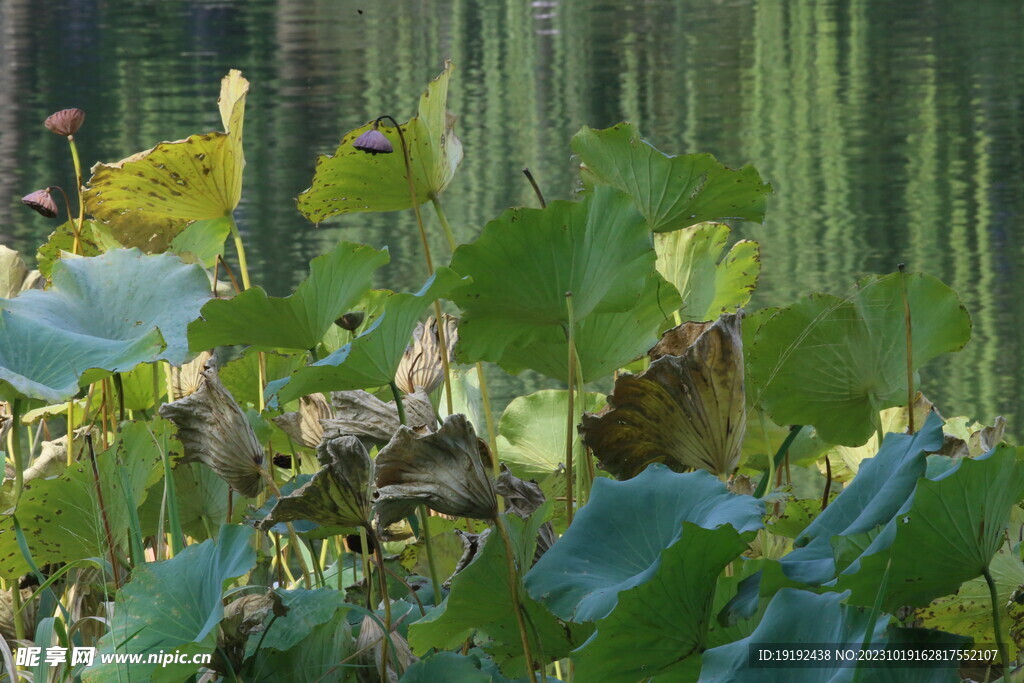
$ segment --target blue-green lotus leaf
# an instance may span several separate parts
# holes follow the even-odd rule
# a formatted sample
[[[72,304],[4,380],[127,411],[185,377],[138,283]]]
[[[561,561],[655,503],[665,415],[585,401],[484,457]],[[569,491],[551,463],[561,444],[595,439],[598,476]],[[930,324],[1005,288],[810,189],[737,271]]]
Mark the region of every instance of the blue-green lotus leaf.
[[[662,551],[678,542],[688,542],[682,524],[688,522],[707,530],[728,524],[741,533],[762,528],[763,502],[754,498],[730,493],[722,482],[705,471],[678,474],[656,463],[631,480],[619,482],[601,478],[595,481],[589,502],[579,511],[569,529],[537,563],[525,578],[530,596],[542,601],[559,617],[576,622],[593,621],[608,616],[616,606],[621,592],[650,581],[657,574],[662,563]]]
[[[51,289],[27,291],[12,299],[0,300],[0,391],[9,397],[26,396],[59,403],[77,392],[78,379],[87,369],[96,368],[109,371],[128,371],[141,362],[167,361],[179,365],[189,358],[186,334],[188,323],[196,318],[209,296],[209,280],[200,267],[183,263],[178,257],[169,254],[145,255],[135,249],[111,251],[97,257],[64,259],[54,265]]]

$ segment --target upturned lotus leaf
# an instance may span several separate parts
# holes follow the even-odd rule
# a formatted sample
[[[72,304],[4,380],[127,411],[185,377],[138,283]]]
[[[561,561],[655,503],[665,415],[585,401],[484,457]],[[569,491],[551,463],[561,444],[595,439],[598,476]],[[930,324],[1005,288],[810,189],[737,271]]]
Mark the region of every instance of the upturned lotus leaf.
[[[271,297],[259,286],[253,287],[230,299],[213,299],[202,309],[202,318],[189,326],[189,340],[193,349],[199,351],[222,345],[243,344],[267,348],[307,350],[316,346],[337,318],[350,309],[370,288],[374,271],[390,260],[387,249],[377,250],[362,244],[341,242],[330,252],[316,258],[310,263],[310,276],[288,298]]]
[[[300,520],[307,520],[323,526],[370,527],[372,503],[370,488],[370,458],[361,442],[354,436],[339,436],[322,442],[317,448],[317,455],[322,467],[308,482],[278,500],[267,517],[258,524],[261,528],[268,529],[279,523]]]
[[[191,136],[184,140],[160,143],[155,147],[110,164],[101,163],[94,165],[85,195],[87,213],[110,225],[116,238],[126,246],[136,246],[150,253],[167,249],[172,239],[191,221],[215,219],[230,216],[239,203],[242,186],[242,173],[245,163],[242,146],[245,100],[250,85],[238,70],[232,70],[222,81],[219,105],[224,131]]]
[[[407,348],[396,371],[395,382],[399,389],[408,395],[420,388],[429,395],[444,382],[444,373],[438,324],[432,315],[426,322],[417,323],[413,333],[413,344]],[[457,332],[458,319],[448,314],[442,314],[444,326],[442,330],[447,348],[447,362],[454,364],[453,350],[458,339]]]
[[[976,422],[972,423],[967,417],[956,417],[946,420],[944,427],[944,439],[943,448],[938,452],[942,455],[955,458],[966,457],[976,457],[993,449],[1002,441],[1007,425],[1006,419],[998,415],[990,427]]]
[[[763,183],[757,171],[750,164],[739,170],[728,169],[709,154],[670,156],[662,153],[643,139],[635,126],[628,123],[620,123],[610,128],[598,131],[585,126],[572,138],[572,149],[580,158],[584,182],[609,185],[629,194],[655,232],[673,231],[706,221],[734,219],[763,222],[768,195],[773,191],[769,184]]]
[[[402,147],[397,130],[392,127],[371,122],[346,134],[333,155],[322,155],[318,157],[312,186],[297,197],[298,209],[312,222],[317,223],[337,214],[371,211],[377,212],[403,210],[412,207]],[[418,115],[401,126],[409,148],[417,203],[421,204],[446,190],[463,156],[461,143],[454,133],[455,118],[446,109],[449,81],[456,67],[449,61],[440,75],[429,84],[419,103]],[[372,154],[355,147],[353,143],[374,127],[392,144],[394,154]]]
[[[274,423],[278,425],[294,442],[309,448],[317,448],[323,438],[324,430],[321,420],[330,420],[333,416],[333,411],[322,393],[316,393],[300,398],[299,411],[289,412],[273,418]]]
[[[405,517],[421,503],[442,514],[490,520],[498,514],[497,497],[491,477],[490,455],[485,442],[478,438],[472,425],[464,415],[456,414],[447,418],[439,430],[431,433],[402,426],[377,456],[374,467],[374,475],[377,491],[376,511],[378,529]]]
[[[971,336],[971,319],[954,291],[935,278],[921,273],[905,274],[895,273],[884,276],[871,276],[861,281],[851,296],[843,298],[828,294],[813,294],[774,314],[757,329],[753,345],[748,350],[748,380],[755,402],[761,402],[775,423],[813,425],[823,440],[836,445],[860,446],[878,429],[878,414],[882,409],[904,404],[907,398],[907,355],[905,314],[901,278],[905,278],[906,293],[911,317],[913,366],[915,370],[937,356],[962,349]]]
[[[368,683],[381,680],[378,673],[382,659],[385,634],[377,619],[366,615],[361,622],[360,631],[355,643],[356,658],[361,670],[368,672],[357,680]],[[419,660],[412,652],[406,639],[393,630],[389,635],[388,645],[387,680],[397,682],[402,676],[407,668]]]
[[[212,357],[211,351],[203,351],[190,361],[178,367],[172,366],[170,370],[170,387],[173,395],[169,398],[173,400],[190,395],[199,389],[203,381],[203,372]]]
[[[601,415],[584,415],[581,431],[584,443],[593,449],[601,467],[622,480],[636,475],[652,462],[660,462],[677,471],[700,467],[718,475],[730,474],[738,463],[746,422],[742,344],[739,315],[727,314],[712,323],[687,323],[666,333],[652,352],[653,361],[649,369],[639,375],[623,374],[616,380],[614,392],[609,398],[609,409]]]
[[[568,331],[570,303],[574,321],[581,321],[593,312],[624,312],[636,307],[656,260],[650,234],[644,220],[625,194],[608,187],[598,187],[578,202],[554,201],[544,209],[512,208],[486,225],[476,241],[459,246],[452,258],[452,269],[473,279],[472,284],[453,291],[451,299],[462,309],[457,354],[462,362],[501,361],[506,348],[551,343],[551,335]]]
[[[732,312],[748,303],[752,292],[756,287],[761,268],[759,243],[742,239],[726,252],[731,228],[722,223],[702,223],[676,231],[656,234],[654,238],[658,271],[677,288],[682,299],[681,317],[682,321],[703,321],[716,319],[722,313]]]
[[[363,390],[332,392],[333,417],[322,421],[325,435],[329,438],[341,435],[351,435],[366,439],[371,442],[380,446],[387,444],[398,430],[401,425],[395,401],[385,402]],[[429,397],[420,391],[403,397],[407,423],[415,427],[426,427],[428,431],[432,431],[437,420]]]
[[[176,401],[162,405],[159,410],[161,416],[173,422],[178,428],[177,437],[184,447],[185,454],[182,462],[200,461],[212,469],[236,491],[245,497],[255,497],[263,489],[262,467],[264,456],[263,449],[247,417],[233,397],[224,387],[220,380],[215,366],[211,360],[203,371],[204,380],[197,391]]]
[[[0,298],[10,298],[27,289],[42,289],[45,284],[45,279],[41,277],[39,271],[34,270],[30,271],[25,264],[19,253],[4,245],[0,245]]]

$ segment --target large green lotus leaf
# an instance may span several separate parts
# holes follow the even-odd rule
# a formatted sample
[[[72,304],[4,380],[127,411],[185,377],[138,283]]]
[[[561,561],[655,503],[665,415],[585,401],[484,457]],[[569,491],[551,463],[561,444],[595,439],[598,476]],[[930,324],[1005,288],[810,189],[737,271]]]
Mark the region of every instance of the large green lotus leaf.
[[[26,483],[16,510],[17,516],[33,558],[38,565],[63,562],[78,558],[106,556],[107,543],[96,493],[95,479],[87,461],[79,461],[53,478],[39,478]],[[126,543],[131,511],[141,504],[159,466],[161,456],[150,435],[148,423],[126,423],[117,444],[96,456],[105,509],[118,545]],[[12,517],[6,516],[0,522],[0,576],[9,580],[25,574],[30,570],[19,548]],[[158,433],[163,429],[161,423],[152,423]],[[127,475],[123,480],[121,470]]]
[[[890,574],[884,587],[883,608],[891,611],[903,605],[923,607],[936,598],[956,591],[962,583],[980,576],[1002,544],[1012,508],[1024,493],[1024,462],[1018,461],[1018,448],[1004,446],[976,459],[962,459],[934,480],[920,479],[913,496],[853,563],[839,576],[838,587],[852,590],[851,602],[864,605],[873,604],[880,589],[880,580],[888,565]],[[927,562],[920,561],[924,552]]]
[[[737,530],[729,525],[708,529],[683,521],[680,541],[660,552],[660,569],[646,582],[618,594],[618,604],[609,616],[597,622],[597,633],[572,655],[577,662],[576,675],[583,680],[631,683],[654,676],[668,680],[694,679],[700,666],[700,654],[705,647],[717,578],[724,568],[747,548],[747,542]]]
[[[184,140],[162,143],[151,149],[110,164],[99,163],[94,166],[85,194],[87,212],[96,218],[111,225],[114,235],[124,246],[136,246],[150,252],[163,251],[189,221],[229,217],[240,201],[244,160],[242,141],[245,99],[250,84],[238,70],[231,70],[222,81],[219,103],[224,131],[191,136]]]
[[[346,345],[318,362],[296,371],[285,383],[279,385],[279,401],[285,403],[310,393],[373,388],[386,385],[393,380],[399,363],[410,340],[415,324],[424,311],[434,300],[445,297],[452,288],[466,281],[449,268],[439,268],[417,293],[395,293],[384,303],[384,311],[369,328]]]
[[[183,463],[177,462],[173,468],[174,492],[177,500],[179,520],[184,533],[198,541],[205,540],[218,530],[218,525],[226,521],[228,509],[229,485],[210,468],[200,463]],[[163,503],[164,487],[162,482],[157,486],[150,487],[145,503],[139,508],[139,515],[144,535],[153,535],[157,533],[161,511],[165,516],[169,513]],[[244,518],[245,506],[235,504],[232,508],[232,522],[239,522]],[[168,435],[166,439],[159,436],[162,448],[180,449],[180,444]],[[169,452],[168,457],[175,457],[181,453]],[[163,529],[168,529],[166,519]]]
[[[996,643],[992,619],[992,607],[990,593],[987,582],[983,577],[977,577],[963,584],[955,594],[938,598],[926,607],[918,611],[916,615],[926,627],[971,637],[978,643]],[[1011,627],[1014,621],[1010,606],[1019,611],[1019,606],[1012,602],[1020,587],[1024,585],[1024,561],[1005,544],[1002,549],[994,556],[989,566],[997,591],[997,601],[1001,614],[1002,639],[1007,643],[1011,659],[1016,657],[1022,643],[1011,636],[1020,636],[1019,626]]]
[[[216,628],[223,616],[223,594],[225,582],[248,572],[255,564],[256,557],[250,543],[254,530],[240,525],[225,525],[221,529],[216,542],[211,540],[189,546],[172,559],[137,566],[130,581],[119,592],[109,631],[99,642],[99,653],[140,653],[144,655],[160,651],[187,651],[195,654],[212,652],[216,647]],[[127,664],[100,664],[97,657],[97,665],[86,669],[82,676],[86,682],[120,680],[179,681],[199,669],[197,664],[170,665],[165,668],[147,662]]]
[[[651,354],[662,354],[641,375],[623,374],[618,377],[608,402],[611,409],[599,415],[584,415],[580,430],[585,444],[592,448],[602,468],[623,480],[639,474],[650,462],[661,462],[678,471],[696,468],[705,469],[717,475],[730,475],[738,463],[746,422],[746,410],[743,386],[743,357],[739,314],[725,314],[713,323],[686,323],[666,333]]]
[[[679,306],[680,299],[675,288],[656,273],[650,273],[639,302],[630,310],[622,312],[594,312],[577,322],[574,340],[584,382],[590,382],[608,376],[618,369],[641,356],[657,342],[659,332],[671,324],[672,314]],[[506,348],[500,361],[502,367],[514,374],[529,368],[556,379],[568,382],[568,343],[563,329],[552,327],[543,333],[546,342]]]
[[[860,282],[854,295],[847,298],[815,293],[777,313],[759,328],[748,358],[749,380],[754,394],[777,424],[812,424],[824,440],[835,445],[860,446],[876,431],[877,415],[883,409],[906,403],[907,392],[906,331],[900,273],[879,277],[874,275]],[[931,276],[918,273],[906,275],[907,295],[911,312],[913,339],[912,357],[915,370],[936,356],[961,349],[971,337],[971,319],[953,290]]]
[[[668,233],[657,233],[654,238],[657,260],[656,266],[659,272],[678,289],[682,298],[681,320],[686,321],[702,321],[716,319],[722,313],[731,312],[747,304],[757,284],[761,266],[759,244],[753,241],[741,240],[726,252],[730,229],[727,225],[719,223],[704,223]]]
[[[497,532],[492,531],[474,560],[452,579],[451,592],[442,604],[409,627],[409,642],[414,652],[422,657],[430,648],[451,649],[459,646],[475,633],[483,648],[494,657],[505,675],[526,675],[520,635],[511,598],[505,546]],[[575,645],[568,639],[568,632],[547,609],[520,590],[521,597],[528,619],[531,650],[538,658],[543,651],[545,659],[543,663],[566,656]],[[516,562],[521,567],[527,566],[534,553],[537,533],[546,515],[536,514],[526,520],[508,513],[505,518],[517,557]]]
[[[465,656],[452,652],[442,651],[411,665],[402,678],[402,683],[434,683],[439,680],[448,683],[491,683],[492,677],[480,670],[480,661],[474,657]]]
[[[310,349],[316,346],[335,320],[348,311],[370,288],[374,271],[389,261],[387,249],[377,250],[362,244],[342,242],[331,252],[315,258],[311,263],[309,276],[292,295],[282,298],[268,296],[262,288],[257,286],[243,292],[231,299],[210,300],[202,310],[202,318],[189,326],[189,339],[193,350],[207,350],[221,345],[244,344],[267,348]]]
[[[225,243],[231,229],[231,219],[227,217],[197,221],[191,223],[182,230],[171,242],[168,250],[178,255],[188,263],[199,263],[208,268],[214,268],[218,258],[223,256]]]
[[[499,361],[507,346],[529,347],[533,342],[550,343],[551,328],[568,329],[567,293],[571,292],[575,320],[580,321],[593,312],[626,312],[637,305],[655,261],[650,232],[627,196],[611,188],[601,187],[578,202],[555,201],[544,209],[514,208],[487,224],[476,242],[460,246],[453,255],[452,268],[473,278],[473,283],[454,292],[452,298],[464,312],[459,325],[458,355],[463,362]]]
[[[334,616],[328,621],[301,632],[302,638],[297,644],[283,651],[266,644],[250,659],[251,676],[244,679],[262,683],[305,683],[309,681],[347,681],[352,679],[350,672],[359,665],[350,660],[355,651],[350,627],[345,618],[347,609],[336,609]],[[283,622],[270,631],[286,628]],[[258,640],[260,634],[254,634],[249,641]]]
[[[568,530],[540,559],[526,577],[526,585],[532,597],[542,601],[560,618],[576,622],[594,621],[608,616],[616,606],[621,592],[648,582],[658,573],[662,563],[662,551],[678,542],[689,543],[681,524],[687,522],[712,531],[728,523],[741,533],[762,528],[763,501],[730,493],[722,482],[705,471],[680,474],[656,463],[633,479],[621,482],[600,478],[594,482],[590,500],[577,514]]]
[[[518,478],[540,480],[558,470],[566,457],[566,417],[568,406],[568,392],[564,390],[542,390],[529,395],[517,397],[510,402],[503,412],[499,422],[497,443],[501,461],[507,465]],[[584,411],[596,412],[605,405],[604,395],[596,393],[586,393],[585,398],[577,395],[575,402],[585,401]]]
[[[940,418],[933,413],[916,435],[888,434],[876,457],[863,461],[856,477],[804,530],[794,543],[795,549],[781,560],[787,577],[812,585],[820,585],[833,579],[837,572],[832,539],[836,536],[848,537],[866,533],[889,523],[912,496],[919,480],[926,472],[926,453],[940,449],[943,442]]]
[[[65,259],[54,265],[51,288],[45,291],[33,290],[25,292],[13,299],[0,301],[0,307],[11,313],[52,327],[53,333],[75,338],[83,346],[95,345],[99,349],[109,349],[111,342],[138,345],[145,340],[162,338],[167,347],[163,351],[144,358],[133,357],[112,367],[97,362],[81,368],[98,367],[108,370],[126,371],[141,361],[166,360],[174,364],[184,363],[189,356],[186,332],[188,323],[198,317],[200,309],[210,296],[208,278],[199,266],[185,264],[177,257],[169,254],[145,255],[135,249],[117,249],[96,257]]]
[[[48,236],[47,241],[39,247],[36,254],[37,266],[41,274],[48,278],[55,263],[72,252],[74,245],[74,233],[75,221],[69,221],[60,225]],[[123,247],[112,234],[110,226],[91,220],[84,220],[79,237],[79,247],[78,254],[82,256],[96,256],[112,249]]]
[[[379,130],[392,144],[394,153],[372,154],[355,148],[352,143],[375,125],[371,122],[346,134],[333,155],[322,155],[318,157],[312,186],[297,197],[298,208],[310,221],[317,223],[334,215],[355,212],[404,210],[412,207],[399,133],[393,127],[380,125]],[[420,100],[418,115],[401,126],[409,150],[418,205],[443,192],[450,182],[463,156],[461,143],[454,133],[455,118],[446,110],[449,81],[455,67],[449,60],[443,72],[429,84]]]
[[[699,680],[703,683],[780,680],[810,683],[852,681],[855,673],[854,667],[843,667],[833,659],[829,662],[819,662],[813,667],[791,668],[758,668],[751,665],[750,649],[757,644],[809,644],[820,643],[836,648],[860,648],[870,630],[872,645],[884,644],[889,615],[881,614],[873,622],[868,610],[843,604],[846,594],[831,593],[817,594],[785,587],[775,595],[756,629],[749,637],[706,651],[703,656],[703,666]]]
[[[582,162],[582,177],[589,183],[609,185],[629,194],[655,232],[672,231],[706,221],[736,219],[761,222],[764,217],[767,197],[772,191],[770,184],[763,183],[757,171],[749,165],[739,170],[728,169],[709,154],[670,156],[664,154],[645,141],[633,124],[621,123],[608,129],[595,130],[585,126],[572,138],[572,149]]]
[[[265,370],[264,380],[268,382],[287,377],[305,364],[305,354],[281,354],[273,352],[260,353],[250,347],[241,356],[226,363],[219,370],[220,378],[224,385],[242,406],[257,406],[260,398],[260,378],[259,369],[261,355]]]

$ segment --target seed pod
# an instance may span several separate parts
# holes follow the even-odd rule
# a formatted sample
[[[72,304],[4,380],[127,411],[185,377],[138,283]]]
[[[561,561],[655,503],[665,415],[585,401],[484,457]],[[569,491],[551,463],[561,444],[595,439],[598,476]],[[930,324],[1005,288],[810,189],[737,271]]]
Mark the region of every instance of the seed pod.
[[[380,132],[375,125],[357,138],[353,144],[356,149],[373,155],[382,153],[387,154],[394,152],[392,144],[383,133]]]
[[[346,313],[335,321],[335,324],[344,329],[350,331],[355,331],[363,321],[365,317],[365,313],[357,311]]]
[[[23,203],[45,217],[52,218],[56,217],[58,213],[58,208],[51,194],[50,187],[42,190],[38,190],[27,195],[22,198]]]
[[[68,108],[57,112],[49,116],[44,123],[47,129],[56,134],[69,137],[75,134],[84,122],[85,114],[83,110],[76,108]]]

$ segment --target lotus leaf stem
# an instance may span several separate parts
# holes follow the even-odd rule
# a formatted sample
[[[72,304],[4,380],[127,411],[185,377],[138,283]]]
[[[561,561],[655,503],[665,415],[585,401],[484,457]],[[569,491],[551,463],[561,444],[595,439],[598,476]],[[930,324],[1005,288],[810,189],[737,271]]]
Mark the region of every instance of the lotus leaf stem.
[[[301,552],[301,542],[291,522],[286,522],[286,527],[288,531],[290,543],[295,554],[301,570],[304,584],[307,589],[312,588],[312,582],[310,576],[309,569]],[[282,495],[280,490],[267,470],[260,468],[260,473],[275,496],[280,500]]]
[[[546,209],[547,205],[544,196],[536,180],[528,167],[524,167],[522,171],[530,183],[542,209]]]
[[[120,566],[116,556],[114,540],[104,500],[97,460],[91,435],[86,435],[86,440],[96,493],[99,510],[105,533],[115,585],[120,588],[122,584],[120,572]]]
[[[507,568],[510,582],[510,594],[520,635],[529,678],[533,679],[536,666],[531,648],[524,618],[524,609],[521,599],[519,575],[516,569],[513,547],[509,533],[503,518],[500,514],[494,517],[495,528],[502,539],[505,547]],[[546,679],[542,669],[541,674]]]
[[[74,241],[72,251],[76,254],[81,254],[80,237],[84,223],[85,207],[83,189],[83,178],[80,160],[76,144],[73,135],[68,135],[67,138],[71,152],[76,178],[76,185],[79,202],[79,212],[74,229]],[[70,212],[67,220],[71,221]]]
[[[907,277],[905,264],[901,263],[898,267],[900,278],[901,292],[903,304],[906,333],[907,382],[908,392],[908,401],[907,405],[908,415],[908,427],[910,435],[915,433],[915,424],[913,407],[915,396],[913,376],[913,358],[911,313],[906,281]],[[879,449],[881,446],[881,441],[879,441]]]
[[[15,472],[15,489],[14,502],[16,507],[23,489],[23,471],[25,464],[22,456],[20,440],[20,424],[22,409],[22,400],[14,399],[11,403],[11,425],[7,433],[8,440],[7,449],[12,459]]]
[[[381,598],[384,608],[385,637],[381,640],[381,660],[382,680],[387,680],[387,666],[389,637],[392,626],[392,620],[391,607],[387,584],[383,555],[380,542],[375,538],[373,551],[377,568],[377,574],[381,592]],[[367,536],[373,534],[372,526],[366,525]]]
[[[568,344],[568,393],[566,427],[566,494],[567,524],[571,525],[573,518],[573,449],[575,420],[574,415],[575,377],[576,367],[574,329],[575,325],[572,301],[572,292],[566,292],[565,297],[567,310],[568,324],[566,332]]]
[[[985,566],[982,573],[987,583],[990,595],[993,624],[996,642],[1000,653],[1000,658],[1003,669],[1003,674],[1004,680],[1008,680],[1011,670],[1007,645],[1003,636],[1000,614],[1000,608],[997,590],[995,582],[989,567]]]
[[[754,497],[761,498],[766,494],[769,481],[772,477],[773,473],[779,468],[788,452],[791,445],[803,428],[803,425],[795,425],[790,428],[789,433],[777,451],[773,458],[771,467],[765,474],[760,481],[754,494]]]

